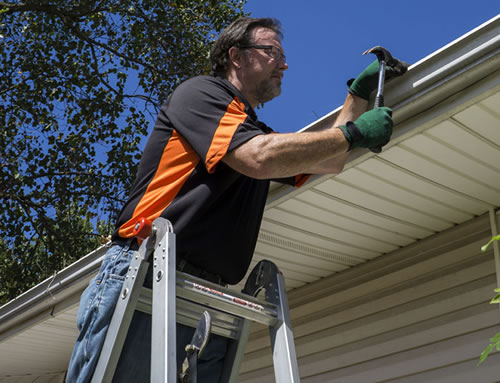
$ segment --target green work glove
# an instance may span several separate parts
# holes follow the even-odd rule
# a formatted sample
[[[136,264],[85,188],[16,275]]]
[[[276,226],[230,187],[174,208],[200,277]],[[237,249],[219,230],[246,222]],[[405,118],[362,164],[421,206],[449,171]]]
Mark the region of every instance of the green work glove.
[[[356,79],[352,79],[347,82],[349,88],[349,92],[366,100],[368,100],[372,91],[377,89],[379,73],[379,63],[376,58]],[[401,61],[394,67],[386,66],[385,73],[385,81],[395,77],[400,76],[406,72],[408,67],[407,63]]]
[[[379,107],[366,112],[359,117],[354,123],[349,121],[346,125],[339,126],[349,144],[349,151],[356,147],[371,148],[381,147],[389,142],[392,132],[393,121],[392,120],[392,110],[387,107]]]

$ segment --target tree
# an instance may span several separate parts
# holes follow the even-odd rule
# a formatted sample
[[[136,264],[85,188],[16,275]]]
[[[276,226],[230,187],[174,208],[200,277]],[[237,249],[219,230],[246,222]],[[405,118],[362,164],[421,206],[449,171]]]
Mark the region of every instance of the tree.
[[[125,199],[134,177],[142,143],[162,103],[175,86],[188,77],[209,73],[208,53],[216,34],[230,22],[243,14],[243,0],[90,0],[86,1],[60,0],[27,0],[23,2],[0,2],[0,234],[0,302],[4,302],[82,256],[97,245],[99,236],[109,234],[113,220]]]

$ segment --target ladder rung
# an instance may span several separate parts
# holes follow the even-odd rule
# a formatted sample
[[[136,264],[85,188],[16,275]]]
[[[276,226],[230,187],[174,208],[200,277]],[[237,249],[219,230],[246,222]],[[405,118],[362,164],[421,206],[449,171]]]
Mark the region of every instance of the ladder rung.
[[[213,283],[177,271],[176,278],[176,291],[177,301],[181,298],[186,301],[191,301],[202,307],[219,310],[225,313],[260,323],[269,326],[275,325],[277,321],[278,311],[276,306],[268,302],[264,302],[245,294],[237,292]],[[147,313],[151,313],[151,289],[143,288],[137,305],[137,309]],[[225,319],[220,320],[233,324],[233,321]]]
[[[193,301],[208,307],[218,309],[227,313],[257,322],[269,326],[274,326],[278,319],[278,312],[277,307],[273,304],[261,301],[255,298],[206,281],[183,273],[177,272],[176,287],[176,295],[187,300]]]
[[[239,336],[239,331],[242,319],[237,316],[228,314],[213,308],[208,308],[195,302],[190,301],[177,297],[176,302],[176,320],[177,322],[188,326],[195,327],[204,311],[208,311],[210,313],[212,320],[212,333],[232,339],[237,339]],[[151,315],[152,311],[151,306],[151,302],[152,290],[147,288],[142,288],[141,294],[136,305],[136,309]]]

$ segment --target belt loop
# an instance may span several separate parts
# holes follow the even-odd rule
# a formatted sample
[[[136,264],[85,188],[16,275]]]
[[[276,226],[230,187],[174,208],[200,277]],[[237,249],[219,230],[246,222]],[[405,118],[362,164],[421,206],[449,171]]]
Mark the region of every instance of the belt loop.
[[[127,239],[123,247],[123,251],[126,252],[128,251],[130,247],[131,241],[130,239]]]
[[[135,238],[136,237],[130,237],[129,239],[128,237],[123,247],[123,251],[126,252],[128,252],[130,249],[133,242]]]

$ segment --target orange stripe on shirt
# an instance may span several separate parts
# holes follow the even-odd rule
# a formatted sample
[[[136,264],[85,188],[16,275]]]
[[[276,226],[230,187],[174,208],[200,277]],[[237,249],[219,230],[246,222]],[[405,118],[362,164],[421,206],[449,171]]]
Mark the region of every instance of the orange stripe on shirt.
[[[199,157],[185,140],[175,131],[174,131],[165,148],[161,158],[155,175],[149,184],[144,195],[137,205],[131,218],[119,228],[119,237],[126,238],[133,236],[133,229],[138,218],[144,217],[153,220],[160,216],[163,211],[167,208],[174,199],[199,162]]]
[[[295,187],[299,187],[305,184],[307,181],[311,176],[310,174],[300,174],[296,176],[295,177]]]
[[[244,103],[240,102],[236,96],[228,106],[224,115],[221,119],[217,128],[206,156],[206,160],[205,165],[209,173],[213,173],[217,164],[224,156],[227,152],[229,145],[238,126],[246,120],[247,116]]]

